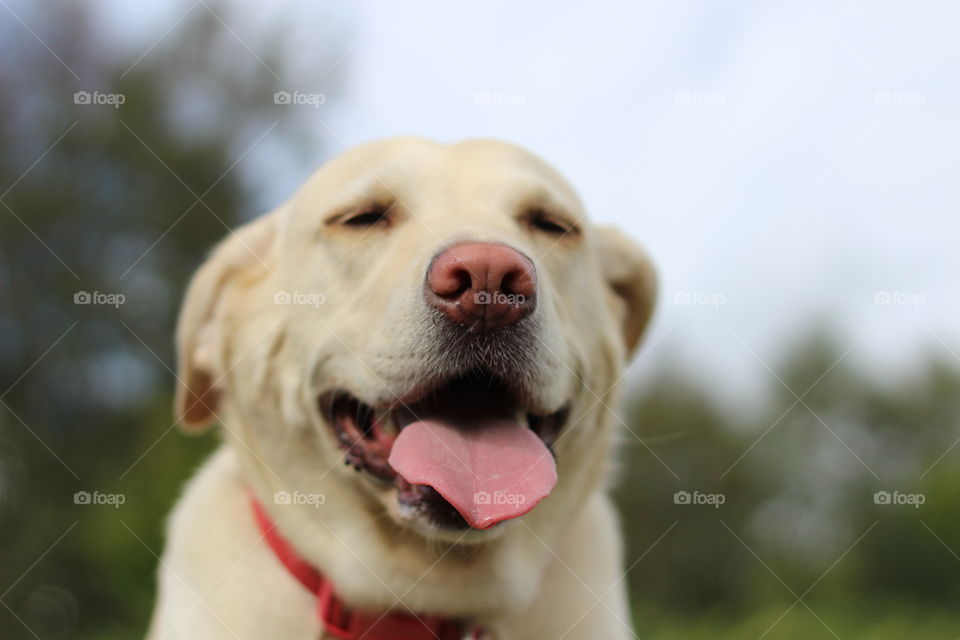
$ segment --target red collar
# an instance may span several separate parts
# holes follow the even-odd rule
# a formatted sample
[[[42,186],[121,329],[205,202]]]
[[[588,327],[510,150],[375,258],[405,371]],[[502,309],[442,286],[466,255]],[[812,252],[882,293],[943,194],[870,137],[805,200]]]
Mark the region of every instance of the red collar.
[[[426,615],[420,616],[394,611],[379,615],[351,609],[336,595],[329,580],[315,568],[302,559],[278,531],[276,526],[256,499],[252,499],[254,515],[268,545],[287,570],[307,589],[317,596],[318,614],[327,634],[343,640],[460,640],[481,637],[480,629],[460,619]]]

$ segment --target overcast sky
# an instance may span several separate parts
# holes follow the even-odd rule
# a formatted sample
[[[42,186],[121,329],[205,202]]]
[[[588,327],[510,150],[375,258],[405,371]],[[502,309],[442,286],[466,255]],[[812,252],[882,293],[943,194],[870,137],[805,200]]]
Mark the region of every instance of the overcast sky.
[[[932,350],[960,353],[957,278],[960,262],[958,73],[960,5],[946,2],[664,2],[345,3],[306,7],[294,2],[237,2],[224,19],[237,36],[237,56],[252,56],[269,25],[290,18],[288,50],[294,55],[299,79],[336,73],[342,88],[319,108],[299,107],[306,126],[329,142],[318,161],[346,147],[378,137],[412,133],[447,141],[478,136],[503,138],[527,146],[557,166],[579,190],[595,219],[618,224],[649,247],[662,277],[661,303],[647,348],[649,358],[666,358],[738,395],[773,380],[769,371],[785,347],[821,321],[837,328],[850,360],[868,363],[877,371],[899,374]],[[149,48],[185,10],[205,11],[203,3],[98,1],[110,39],[133,51]],[[289,168],[267,145],[244,162],[256,167],[276,167],[274,199],[284,198],[313,167]]]

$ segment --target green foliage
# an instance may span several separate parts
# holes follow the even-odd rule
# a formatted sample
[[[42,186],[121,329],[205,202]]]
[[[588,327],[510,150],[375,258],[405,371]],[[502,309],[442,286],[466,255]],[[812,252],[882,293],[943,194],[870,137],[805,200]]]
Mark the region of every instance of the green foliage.
[[[905,638],[939,639],[948,640],[957,636],[957,619],[944,611],[928,607],[913,607],[899,601],[874,601],[868,606],[858,606],[845,601],[811,602],[810,610],[799,604],[791,608],[792,602],[786,601],[775,606],[753,610],[735,618],[714,613],[679,617],[673,612],[645,609],[635,611],[638,637],[653,640],[739,640],[764,638],[772,640],[801,640],[847,638],[862,640],[901,640]]]
[[[757,637],[800,596],[825,617],[841,638],[956,637],[960,619],[953,606],[960,587],[960,523],[955,514],[960,494],[959,450],[952,448],[960,435],[960,370],[933,357],[924,372],[879,383],[864,370],[846,365],[840,349],[821,333],[802,341],[776,374],[783,382],[755,412],[724,413],[703,388],[676,373],[664,372],[629,402],[630,425],[638,437],[628,437],[623,448],[622,477],[617,493],[628,535],[627,562],[637,561],[627,574],[640,630],[656,638]],[[833,636],[800,604],[765,637],[778,638]],[[724,495],[721,506],[674,504],[674,491]],[[922,504],[876,504],[877,491],[921,496]]]
[[[139,637],[145,628],[154,592],[153,576],[163,541],[163,520],[192,470],[216,443],[213,436],[188,439],[174,429],[171,408],[174,318],[188,277],[220,237],[261,210],[257,187],[237,164],[266,131],[274,132],[274,147],[292,155],[311,139],[294,130],[296,116],[282,117],[272,98],[278,81],[266,67],[283,71],[282,62],[266,50],[258,61],[212,15],[228,15],[215,3],[199,5],[144,58],[102,55],[108,47],[92,28],[83,3],[69,3],[50,13],[39,7],[15,7],[47,47],[15,23],[0,42],[0,290],[0,598],[0,638]],[[80,89],[125,97],[121,107],[75,103],[74,92]],[[124,496],[122,506],[75,504],[74,493],[82,491]],[[79,291],[125,296],[121,305],[75,304]]]

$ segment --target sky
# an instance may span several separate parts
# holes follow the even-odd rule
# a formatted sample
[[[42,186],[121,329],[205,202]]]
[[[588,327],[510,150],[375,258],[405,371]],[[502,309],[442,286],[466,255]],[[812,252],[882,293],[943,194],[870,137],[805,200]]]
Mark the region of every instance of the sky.
[[[774,372],[785,351],[821,324],[835,328],[843,356],[893,380],[917,366],[932,352],[960,360],[957,277],[960,260],[960,186],[955,178],[960,164],[958,5],[946,2],[617,2],[349,3],[327,4],[239,0],[220,16],[237,41],[236,56],[255,56],[270,29],[278,24],[294,71],[278,80],[287,90],[307,93],[335,74],[338,90],[317,107],[297,106],[304,131],[326,141],[316,164],[354,144],[385,136],[414,133],[447,142],[477,136],[502,138],[526,146],[559,168],[577,188],[594,220],[619,225],[648,248],[662,278],[659,309],[633,376],[666,364],[701,378],[733,403],[777,382]],[[185,12],[209,10],[202,2],[96,0],[98,19],[111,47],[158,56],[156,44]],[[316,166],[286,162],[268,142],[245,158],[243,171],[269,176],[265,207],[283,200]]]

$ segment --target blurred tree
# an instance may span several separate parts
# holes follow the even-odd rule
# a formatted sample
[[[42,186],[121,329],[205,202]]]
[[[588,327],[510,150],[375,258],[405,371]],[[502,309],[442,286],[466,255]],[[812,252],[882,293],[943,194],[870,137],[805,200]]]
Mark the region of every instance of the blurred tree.
[[[288,75],[275,38],[256,43],[256,55],[225,24],[231,17],[218,3],[196,4],[179,24],[141,57],[113,54],[95,25],[91,4],[70,3],[51,8],[13,2],[0,10],[0,245],[0,599],[0,638],[138,637],[145,627],[153,589],[154,554],[162,548],[162,520],[189,471],[215,443],[212,436],[194,440],[171,436],[172,342],[174,316],[187,279],[215,242],[262,207],[256,173],[243,170],[247,153],[261,144],[284,156],[317,159],[320,148],[302,109],[273,103],[276,90],[320,91],[336,82],[332,74],[318,87]],[[122,493],[127,500],[120,508],[74,504],[74,492]],[[122,304],[85,304],[95,293],[124,298]]]
[[[705,391],[676,372],[665,372],[628,407],[627,420],[635,433],[626,435],[621,452],[621,474],[616,491],[629,535],[626,556],[628,565],[643,556],[631,574],[632,598],[637,602],[663,602],[674,608],[698,610],[724,603],[731,594],[743,592],[744,569],[736,552],[737,541],[724,529],[721,519],[734,527],[743,522],[759,488],[751,485],[743,467],[735,467],[730,474],[723,474],[740,452],[741,442],[731,433],[730,418],[722,414]],[[677,504],[680,492],[730,496],[720,509],[707,505]],[[670,533],[650,548],[670,526]]]
[[[782,621],[781,616],[803,593],[831,626],[849,626],[853,637],[897,637],[864,633],[864,626],[879,615],[930,616],[931,628],[960,630],[960,618],[952,607],[960,588],[960,523],[955,514],[959,498],[960,369],[933,356],[925,373],[912,377],[902,373],[895,385],[878,382],[868,372],[850,365],[842,348],[824,331],[814,331],[785,356],[764,408],[756,415],[727,415],[690,377],[666,370],[627,404],[627,421],[638,438],[628,434],[621,451],[621,481],[616,492],[627,533],[628,576],[640,630],[668,637],[715,637],[722,627],[738,628],[729,637],[759,636],[775,623],[779,630],[768,637],[809,637],[810,630],[833,637],[802,605]],[[675,504],[676,491],[724,495],[722,506]],[[876,491],[922,495],[923,505],[876,504]],[[688,622],[693,614],[707,624]]]

